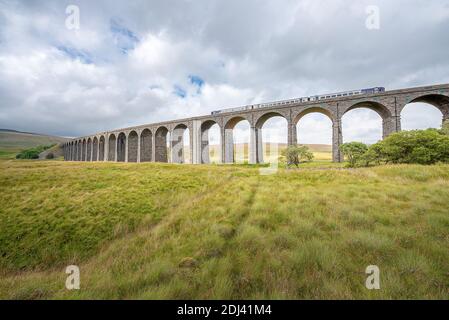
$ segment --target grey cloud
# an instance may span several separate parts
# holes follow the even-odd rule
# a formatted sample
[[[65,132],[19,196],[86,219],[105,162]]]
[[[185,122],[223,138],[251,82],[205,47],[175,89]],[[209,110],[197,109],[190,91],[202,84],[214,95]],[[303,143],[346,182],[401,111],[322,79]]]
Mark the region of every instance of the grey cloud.
[[[449,5],[445,0],[347,1],[338,0],[266,1],[249,0],[245,1],[174,1],[77,1],[81,11],[81,29],[75,32],[64,28],[65,7],[72,2],[50,1],[4,1],[0,3],[0,127],[70,136],[75,136],[120,127],[207,113],[220,107],[380,85],[391,89],[410,86],[449,82],[449,71],[447,31],[449,27]],[[369,143],[378,139],[378,116],[364,110],[351,116],[350,127],[345,130],[345,139],[359,139],[359,135]],[[301,128],[303,140],[319,143],[328,141],[329,128],[325,120],[304,121]],[[374,4],[380,7],[381,29],[373,32],[365,28],[365,6]],[[421,107],[423,116],[412,119],[408,116],[402,117],[416,127],[434,125],[440,121],[437,114]],[[119,39],[111,31],[111,19],[138,37],[138,42]],[[94,61],[90,66],[57,50],[61,45],[85,53]],[[187,77],[193,74],[206,80],[200,95]],[[183,100],[172,93],[176,84],[188,92]],[[282,127],[283,123],[274,121],[272,127]],[[320,138],[320,130],[324,130],[326,137]]]

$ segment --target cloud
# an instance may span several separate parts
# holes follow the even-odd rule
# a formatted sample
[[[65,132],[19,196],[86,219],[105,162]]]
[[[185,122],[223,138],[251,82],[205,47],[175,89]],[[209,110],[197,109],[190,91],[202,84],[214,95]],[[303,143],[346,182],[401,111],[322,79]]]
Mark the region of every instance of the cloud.
[[[68,136],[78,136],[116,128],[205,114],[217,109],[315,94],[383,85],[388,89],[449,82],[448,41],[444,41],[449,25],[449,6],[445,0],[352,1],[332,0],[236,1],[139,1],[77,1],[80,11],[80,30],[68,30],[65,26],[65,3],[58,1],[1,1],[0,6],[0,127]],[[344,139],[372,142],[378,140],[381,127],[378,115],[367,110],[356,110],[344,117]],[[329,143],[331,134],[329,120],[318,115],[310,115],[299,123],[299,142]],[[403,120],[417,127],[438,125],[441,120],[439,113],[421,104],[412,120],[404,115]],[[380,30],[373,31],[365,28],[365,6],[375,4],[380,8]],[[286,129],[283,121],[274,119],[267,124],[266,135],[279,142],[286,140]],[[247,139],[247,127],[236,129],[237,140]]]

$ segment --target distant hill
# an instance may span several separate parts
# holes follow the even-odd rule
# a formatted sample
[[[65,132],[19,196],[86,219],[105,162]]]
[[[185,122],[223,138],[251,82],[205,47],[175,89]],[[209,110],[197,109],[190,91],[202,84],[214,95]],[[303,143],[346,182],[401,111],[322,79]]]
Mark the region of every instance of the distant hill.
[[[313,152],[316,160],[332,160],[332,146],[324,144],[303,144],[306,146]],[[241,162],[248,161],[248,143],[239,143],[235,145],[236,159]],[[219,145],[210,145],[209,149],[211,153],[211,157],[210,158],[211,162],[218,162],[219,152]],[[275,153],[270,155],[270,145],[265,143],[263,148],[265,152],[264,159],[268,161],[274,157],[275,157]],[[279,143],[277,152],[280,153],[287,147],[287,144]]]
[[[68,140],[68,138],[26,132],[22,132],[14,130],[6,129],[0,129],[0,157],[7,158],[13,157],[17,153],[23,150],[35,147],[41,145],[45,145],[56,144],[64,142]]]

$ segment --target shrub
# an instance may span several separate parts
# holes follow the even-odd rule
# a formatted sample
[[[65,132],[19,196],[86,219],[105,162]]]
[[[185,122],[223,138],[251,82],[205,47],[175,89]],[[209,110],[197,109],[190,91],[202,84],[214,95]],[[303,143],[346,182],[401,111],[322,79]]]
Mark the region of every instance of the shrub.
[[[431,129],[423,130],[403,131],[392,134],[383,140],[371,146],[365,155],[365,159],[367,164],[371,162],[397,163],[434,164],[438,162],[449,162],[449,136],[442,134],[441,130]]]
[[[37,146],[37,147],[25,150],[16,155],[16,159],[37,159],[39,158],[39,154],[48,149],[54,146],[55,144],[51,145],[45,145]]]
[[[54,159],[54,154],[51,152],[46,155],[46,159]]]
[[[282,151],[282,155],[285,159],[287,167],[287,168],[291,166],[291,165],[295,165],[297,168],[301,162],[306,162],[311,161],[314,157],[313,153],[311,152],[307,146],[302,146],[294,145],[288,147]]]
[[[355,167],[358,162],[363,160],[363,158],[368,149],[367,145],[363,143],[359,142],[352,142],[348,143],[345,143],[340,146],[340,150],[343,154],[348,160],[350,168],[351,167]]]

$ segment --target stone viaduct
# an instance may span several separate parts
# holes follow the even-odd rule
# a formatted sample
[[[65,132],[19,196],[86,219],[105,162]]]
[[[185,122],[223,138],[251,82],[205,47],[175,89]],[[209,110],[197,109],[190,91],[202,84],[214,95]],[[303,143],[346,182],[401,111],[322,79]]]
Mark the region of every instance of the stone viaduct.
[[[307,114],[315,112],[321,113],[329,117],[333,126],[333,161],[338,162],[343,160],[338,147],[342,142],[342,129],[341,120],[344,114],[351,110],[358,108],[370,108],[379,114],[383,121],[383,137],[401,130],[401,112],[408,103],[419,102],[429,103],[440,110],[444,121],[449,119],[449,84],[444,84],[387,91],[380,93],[334,98],[309,102],[301,102],[297,99],[266,104],[264,108],[228,113],[195,117],[184,119],[144,125],[99,133],[70,140],[62,145],[65,160],[74,161],[107,161],[130,162],[167,162],[178,163],[184,163],[183,144],[184,131],[189,128],[190,148],[190,158],[192,163],[196,164],[209,163],[209,129],[217,123],[220,128],[221,137],[220,146],[220,163],[234,163],[234,156],[233,129],[241,120],[247,120],[250,125],[250,134],[249,163],[263,163],[263,155],[262,131],[265,122],[271,117],[280,116],[287,120],[288,132],[288,145],[297,144],[296,124]],[[168,135],[171,148],[168,148]],[[167,153],[171,149],[171,158]]]

